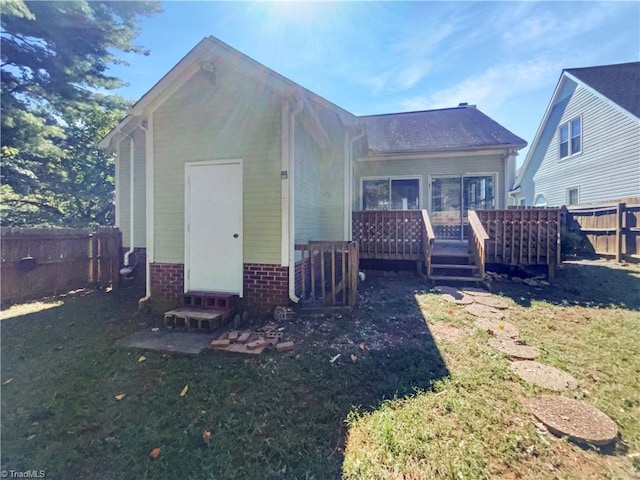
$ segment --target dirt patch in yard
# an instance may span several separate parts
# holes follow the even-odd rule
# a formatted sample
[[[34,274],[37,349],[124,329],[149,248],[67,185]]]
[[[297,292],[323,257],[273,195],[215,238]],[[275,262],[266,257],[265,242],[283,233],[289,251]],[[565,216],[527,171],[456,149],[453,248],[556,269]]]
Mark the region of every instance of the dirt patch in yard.
[[[415,295],[423,292],[428,288],[411,272],[387,273],[367,271],[366,280],[359,286],[358,304],[351,314],[312,315],[300,310],[294,320],[281,322],[284,339],[295,342],[296,352],[312,351],[316,352],[324,350],[336,354],[362,356],[367,351],[382,351],[412,349],[428,351],[435,348],[434,339],[416,300]]]

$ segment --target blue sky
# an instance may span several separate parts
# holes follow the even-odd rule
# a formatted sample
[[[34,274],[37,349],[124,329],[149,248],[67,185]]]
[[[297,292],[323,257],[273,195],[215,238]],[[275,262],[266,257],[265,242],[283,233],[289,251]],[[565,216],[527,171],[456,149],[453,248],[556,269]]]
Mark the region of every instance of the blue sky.
[[[473,104],[507,128],[531,143],[563,68],[579,67],[636,61],[640,60],[640,2],[371,2],[201,2],[171,1],[162,3],[165,12],[143,20],[136,43],[150,49],[150,56],[135,55],[124,57],[131,65],[116,67],[111,71],[129,84],[117,92],[130,99],[138,99],[204,37],[212,35],[281,74],[357,115],[385,113],[451,107],[463,102]],[[524,160],[526,150],[520,153],[519,162]]]

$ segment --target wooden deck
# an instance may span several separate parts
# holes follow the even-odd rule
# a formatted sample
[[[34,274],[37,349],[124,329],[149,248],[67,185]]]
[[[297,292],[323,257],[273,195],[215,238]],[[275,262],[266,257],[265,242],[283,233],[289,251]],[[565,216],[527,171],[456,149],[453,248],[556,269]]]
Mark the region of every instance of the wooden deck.
[[[412,260],[418,262],[419,272],[424,270],[429,280],[483,281],[486,263],[499,263],[511,265],[548,265],[549,278],[553,278],[554,270],[560,259],[560,234],[559,209],[530,209],[487,210],[469,211],[469,240],[448,240],[435,238],[427,210],[387,211],[353,211],[353,239],[358,242],[360,259],[397,260]]]

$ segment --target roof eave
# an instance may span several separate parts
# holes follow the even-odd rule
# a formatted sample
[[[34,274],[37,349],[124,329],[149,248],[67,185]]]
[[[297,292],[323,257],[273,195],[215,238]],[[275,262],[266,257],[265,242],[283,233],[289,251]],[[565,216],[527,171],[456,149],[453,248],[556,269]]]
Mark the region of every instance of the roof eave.
[[[415,148],[407,149],[385,150],[376,150],[370,149],[369,152],[372,155],[377,155],[384,156],[406,154],[431,154],[457,152],[470,152],[501,149],[504,150],[515,149],[519,150],[527,146],[527,142],[524,143],[498,144],[474,146],[460,147],[455,146],[439,148]]]

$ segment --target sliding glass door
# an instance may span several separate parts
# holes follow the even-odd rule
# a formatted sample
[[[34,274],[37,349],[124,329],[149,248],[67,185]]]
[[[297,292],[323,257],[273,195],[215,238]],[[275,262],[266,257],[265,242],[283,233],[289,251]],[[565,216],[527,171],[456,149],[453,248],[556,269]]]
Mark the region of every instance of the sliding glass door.
[[[459,240],[466,238],[465,231],[465,226],[467,222],[467,211],[478,209],[494,209],[496,205],[495,198],[496,183],[494,175],[461,175],[457,176],[451,176],[431,177],[431,205],[430,216],[434,229],[437,238]]]

